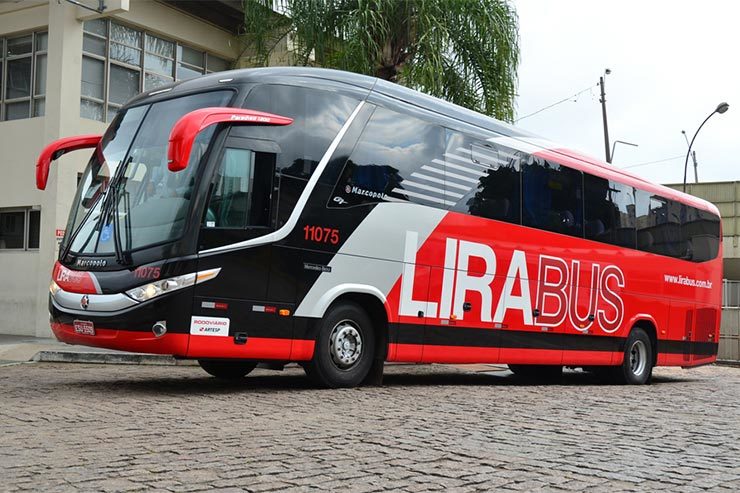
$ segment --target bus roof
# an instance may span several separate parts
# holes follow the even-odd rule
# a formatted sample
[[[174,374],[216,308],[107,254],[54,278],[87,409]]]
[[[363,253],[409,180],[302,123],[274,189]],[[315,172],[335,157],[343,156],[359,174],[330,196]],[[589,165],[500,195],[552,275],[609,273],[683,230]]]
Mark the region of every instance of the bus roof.
[[[399,100],[445,117],[460,121],[504,137],[508,146],[534,154],[586,172],[642,189],[719,215],[717,207],[710,202],[646,180],[637,175],[590,156],[557,144],[494,118],[397,84],[369,76],[338,70],[309,67],[268,67],[260,68],[239,69],[211,74],[161,87],[132,99],[126,106],[138,104],[153,96],[161,95],[166,98],[177,93],[209,89],[218,86],[236,86],[246,83],[253,83],[262,80],[272,82],[281,78],[308,78],[321,79],[355,87],[365,95],[370,92]]]

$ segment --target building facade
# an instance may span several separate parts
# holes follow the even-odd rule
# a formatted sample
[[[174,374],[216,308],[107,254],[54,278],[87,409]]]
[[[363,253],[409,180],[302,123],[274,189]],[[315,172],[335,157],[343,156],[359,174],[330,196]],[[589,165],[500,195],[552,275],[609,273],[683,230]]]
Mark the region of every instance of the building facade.
[[[51,270],[58,251],[58,237],[63,234],[78,178],[88,160],[85,152],[71,153],[53,163],[46,191],[35,188],[35,160],[45,144],[61,137],[82,134],[101,134],[122,104],[136,94],[170,82],[231,68],[243,50],[238,35],[243,15],[239,2],[224,1],[196,2],[139,0],[106,0],[103,13],[86,9],[65,0],[23,0],[0,3],[0,314],[0,333],[46,337],[51,335],[48,322],[47,297]],[[98,7],[98,0],[82,0],[89,6]]]

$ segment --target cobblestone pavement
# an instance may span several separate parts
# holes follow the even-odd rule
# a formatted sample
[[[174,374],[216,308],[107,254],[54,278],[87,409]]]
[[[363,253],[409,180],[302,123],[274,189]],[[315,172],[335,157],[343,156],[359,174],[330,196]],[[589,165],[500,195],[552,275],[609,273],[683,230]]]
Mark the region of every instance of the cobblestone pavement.
[[[36,363],[0,367],[0,490],[71,491],[123,491],[270,490],[403,491],[449,490],[460,491],[520,490],[613,491],[627,490],[740,491],[740,368],[706,367],[693,370],[657,369],[654,385],[642,387],[601,386],[584,373],[569,372],[561,385],[525,385],[507,372],[479,373],[443,366],[387,366],[385,386],[345,390],[313,390],[299,368],[279,373],[259,369],[240,383],[223,383],[207,376],[197,367],[159,367]]]

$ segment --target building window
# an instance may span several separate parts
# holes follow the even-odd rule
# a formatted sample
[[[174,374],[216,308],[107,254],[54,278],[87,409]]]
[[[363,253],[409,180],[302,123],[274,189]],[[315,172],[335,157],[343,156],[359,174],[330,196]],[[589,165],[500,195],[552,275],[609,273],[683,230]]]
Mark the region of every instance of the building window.
[[[11,120],[27,118],[34,116],[43,116],[45,112],[45,102],[48,36],[47,32],[39,32],[10,37],[0,38],[0,104],[0,120]]]
[[[107,19],[95,19],[84,23],[81,99],[80,117],[110,122],[124,103],[142,91],[149,91],[178,80],[183,80],[209,73],[227,70],[231,62],[213,55]]]
[[[37,250],[39,247],[40,229],[40,211],[27,208],[16,208],[12,209],[0,209],[0,250]]]

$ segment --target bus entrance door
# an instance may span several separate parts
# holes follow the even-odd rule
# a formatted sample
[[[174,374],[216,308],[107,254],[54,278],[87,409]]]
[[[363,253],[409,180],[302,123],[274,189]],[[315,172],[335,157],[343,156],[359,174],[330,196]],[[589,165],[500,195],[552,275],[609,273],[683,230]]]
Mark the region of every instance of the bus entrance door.
[[[221,268],[216,278],[196,286],[188,356],[204,358],[288,359],[290,355],[293,325],[291,317],[279,316],[283,310],[293,311],[293,306],[271,302],[268,298],[268,286],[273,246],[269,243],[252,245],[248,243],[272,232],[274,215],[272,197],[274,185],[276,156],[279,150],[273,142],[231,136],[227,138],[222,149],[209,160],[206,176],[210,176],[208,199],[202,222],[199,241],[199,270]]]

